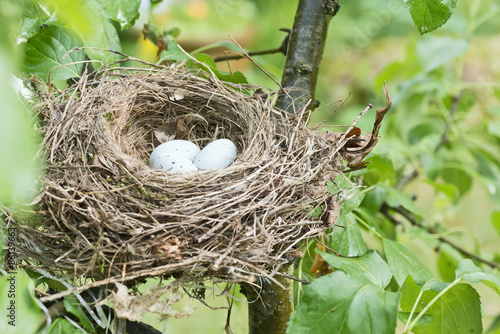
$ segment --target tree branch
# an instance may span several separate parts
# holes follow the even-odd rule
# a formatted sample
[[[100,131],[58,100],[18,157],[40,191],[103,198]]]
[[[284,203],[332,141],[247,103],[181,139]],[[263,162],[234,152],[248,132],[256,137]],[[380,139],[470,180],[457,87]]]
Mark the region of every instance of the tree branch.
[[[264,278],[259,278],[259,287],[246,283],[241,285],[241,291],[246,297],[248,302],[249,330],[249,334],[259,334],[263,333],[270,334],[286,333],[286,329],[288,324],[289,318],[293,311],[293,286],[290,279],[286,276],[276,275],[274,278],[287,288],[285,289],[280,288],[276,283]],[[284,266],[281,271],[288,270],[290,266]]]
[[[295,113],[306,107],[310,109],[314,108],[314,94],[318,75],[330,20],[337,12],[339,8],[338,0],[299,0],[292,30],[289,37],[286,54],[286,60],[281,82],[282,91],[276,105],[279,108]],[[293,310],[293,282],[285,275],[276,275],[275,279],[286,288],[281,288],[277,283],[261,280],[260,285],[261,290],[257,291],[254,285],[242,284],[242,291],[249,302],[248,308],[249,312],[249,334],[270,333],[285,333],[289,319]],[[286,264],[280,271],[284,273],[294,268]]]
[[[292,30],[285,28],[281,28],[280,31],[288,32],[284,39],[282,43],[279,47],[271,49],[258,51],[251,51],[244,54],[236,54],[231,56],[227,56],[227,55],[214,58],[215,63],[216,62],[246,58],[249,56],[264,55],[276,53],[281,53],[286,56],[290,32]]]
[[[338,0],[299,0],[299,2],[292,31],[291,30],[286,60],[281,82],[283,88],[288,90],[289,95],[282,94],[278,100],[277,107],[295,113],[307,105],[307,109],[313,109],[315,105],[314,101],[316,84],[325,44],[329,23],[333,16],[338,12],[339,8]]]
[[[414,216],[407,210],[401,206],[395,207],[390,207],[384,202],[381,207],[380,212],[390,220],[394,224],[400,224],[398,220],[394,216],[390,214],[389,210],[392,210],[398,213],[406,219],[411,225],[416,226],[425,230],[430,234],[439,234],[441,233],[434,228],[429,226],[425,226],[421,223],[417,222]],[[500,268],[500,264],[496,262],[487,260],[473,253],[468,251],[455,243],[443,237],[437,237],[440,242],[446,243],[457,250],[465,256],[472,259],[485,264],[493,268]]]

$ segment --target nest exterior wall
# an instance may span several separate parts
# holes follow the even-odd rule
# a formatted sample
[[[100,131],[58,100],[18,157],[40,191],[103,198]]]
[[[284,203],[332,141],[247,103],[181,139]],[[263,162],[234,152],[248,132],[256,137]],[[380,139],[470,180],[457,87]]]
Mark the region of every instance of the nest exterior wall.
[[[239,85],[240,93],[235,87],[212,78],[202,78],[178,69],[137,70],[126,74],[119,69],[108,69],[93,77],[84,77],[74,86],[64,91],[46,95],[38,110],[43,119],[45,136],[42,151],[46,158],[46,167],[42,182],[43,188],[38,198],[36,219],[15,219],[21,227],[22,253],[50,270],[62,270],[79,277],[102,279],[109,277],[127,278],[182,273],[186,275],[222,277],[227,280],[242,281],[253,275],[270,276],[291,259],[288,255],[306,238],[320,235],[330,226],[312,213],[333,195],[326,191],[326,182],[339,174],[343,166],[337,147],[323,140],[303,122],[301,112],[293,115],[272,107],[272,95],[265,97],[257,87]],[[164,140],[178,137],[190,140],[202,147],[216,138],[229,138],[237,145],[239,155],[226,169],[176,174],[149,168],[148,159],[154,147]]]

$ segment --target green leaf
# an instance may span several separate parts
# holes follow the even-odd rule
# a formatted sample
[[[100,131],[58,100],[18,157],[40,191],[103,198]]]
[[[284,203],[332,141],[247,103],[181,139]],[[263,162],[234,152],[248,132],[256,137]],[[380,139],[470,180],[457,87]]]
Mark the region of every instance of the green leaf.
[[[491,222],[493,226],[496,230],[499,235],[500,233],[500,210],[496,210],[498,211],[493,212],[491,216]]]
[[[121,44],[116,29],[110,21],[106,12],[101,4],[96,0],[74,0],[58,7],[57,12],[62,22],[78,34],[85,46],[91,48],[86,50],[86,52],[90,59],[110,63],[118,60],[120,56],[105,50],[121,51]]]
[[[0,28],[2,32],[0,36],[0,79],[0,100],[2,104],[0,112],[0,202],[4,205],[11,205],[15,202],[20,203],[30,202],[37,191],[36,187],[39,170],[39,160],[34,159],[38,148],[38,143],[27,104],[23,105],[22,99],[14,90],[14,83],[13,72],[18,72],[21,58],[20,47],[14,46],[17,33],[18,21],[15,4],[10,2],[2,2],[0,13]]]
[[[415,126],[409,131],[408,136],[408,141],[411,146],[416,145],[422,141],[422,139],[430,135],[434,135],[440,132],[441,128],[437,125],[435,121],[428,120],[424,120]]]
[[[5,334],[30,333],[35,333],[39,325],[41,318],[41,312],[34,300],[34,285],[32,281],[24,272],[19,271],[16,273],[4,275],[0,278],[0,305],[2,312],[2,319],[0,322],[0,333]]]
[[[73,294],[72,294],[64,298],[64,305],[66,310],[70,313],[74,314],[80,321],[83,328],[90,332],[95,332],[94,326],[85,313],[78,298]]]
[[[202,53],[198,53],[193,57],[198,61],[196,62],[191,59],[186,62],[186,66],[189,68],[199,68],[209,73],[213,73],[216,77],[222,81],[230,82],[238,84],[239,83],[248,83],[245,76],[241,72],[237,71],[233,72],[232,74],[224,72],[218,70],[215,62],[210,56]]]
[[[368,160],[372,163],[367,165],[367,170],[377,170],[381,181],[393,181],[395,174],[393,165],[392,160],[386,153],[381,155],[374,155],[369,157]]]
[[[456,279],[455,272],[458,265],[464,258],[464,257],[461,253],[451,246],[445,243],[440,245],[440,252],[438,260],[438,265],[439,273],[443,280],[451,282]]]
[[[324,333],[332,333],[332,329],[339,334],[360,333],[367,334],[394,333],[396,328],[397,311],[400,294],[386,291],[368,282],[364,278],[350,277],[340,271],[320,278],[314,281],[304,289],[304,294],[299,305],[292,315],[287,330],[287,334]]]
[[[356,220],[352,213],[348,214],[343,216],[340,216],[337,222],[337,225],[343,226],[346,228],[340,228],[336,227],[334,230],[331,241],[331,247],[337,251],[340,255],[351,257],[364,255],[368,249],[362,238],[361,234],[357,225]]]
[[[381,206],[385,201],[387,193],[385,190],[379,187],[375,187],[375,188],[365,193],[365,197],[364,197],[361,205],[369,210],[374,213],[378,213],[381,207]]]
[[[79,330],[71,324],[72,323],[67,320],[62,318],[58,318],[54,320],[46,334],[74,334],[81,333],[83,332]]]
[[[372,211],[371,211],[364,207],[359,207],[353,211],[353,214],[357,216],[358,218],[359,219],[366,223],[372,230],[383,236],[384,236],[385,232],[381,229],[378,223],[375,218],[375,216]]]
[[[432,323],[435,319],[430,315],[424,314],[417,322],[415,326],[416,327],[422,326],[425,325]],[[398,312],[398,318],[405,324],[407,323],[411,313],[409,312]]]
[[[468,284],[458,284],[453,286],[447,291],[427,310],[426,314],[433,317],[436,320],[429,324],[413,328],[412,333],[419,334],[437,333],[444,334],[469,334],[482,333],[482,326],[481,305],[479,296],[475,289]],[[415,311],[412,320],[437,296],[439,292],[430,290],[430,288],[423,292],[419,300],[417,300],[421,290],[419,286],[414,282],[410,275],[402,286],[401,293],[401,310],[404,312],[411,312],[415,304]],[[440,283],[441,287],[449,285],[446,283]],[[433,289],[440,288],[437,284]]]
[[[500,278],[492,274],[487,274],[482,271],[482,269],[474,265],[474,263],[470,259],[466,259],[460,262],[456,271],[456,278],[466,280],[472,283],[482,283],[486,285],[492,289],[500,296]]]
[[[345,201],[341,203],[340,211],[340,215],[345,215],[349,213],[355,209],[359,207],[365,196],[365,194],[357,189],[352,189],[350,194]]]
[[[33,129],[27,108],[24,108],[18,97],[12,87],[11,82],[12,74],[9,70],[12,66],[12,62],[7,60],[4,53],[0,48],[0,77],[5,79],[0,81],[0,101],[2,101],[2,108],[0,108],[0,140],[0,163],[0,202],[5,205],[9,205],[13,202],[23,203],[31,201],[36,191],[34,188],[40,168],[39,161],[34,159],[37,151],[37,141]]]
[[[429,291],[438,292],[442,291],[450,286],[452,283],[442,282],[439,281],[435,279],[432,279],[424,284],[422,288],[422,291]],[[456,281],[455,283],[452,284],[455,285],[456,285]]]
[[[410,14],[415,25],[421,34],[424,34],[438,28],[448,21],[456,6],[457,0],[442,1],[440,0],[404,0],[410,12]]]
[[[189,60],[190,58],[186,53],[181,50],[175,40],[171,40],[168,44],[166,50],[161,51],[160,60],[157,62],[160,63],[170,60],[173,61],[178,61]]]
[[[126,28],[131,26],[135,21],[139,14],[139,8],[142,0],[100,0],[101,3],[106,11],[108,17],[120,23],[122,30]]]
[[[85,57],[84,52],[80,50],[68,53],[71,49],[82,46],[81,40],[70,30],[66,28],[58,26],[50,26],[42,29],[26,42],[25,55],[22,71],[28,76],[31,74],[40,76],[42,79],[46,79],[50,75],[52,80],[65,80],[71,78],[80,77],[83,64],[74,62],[79,62],[83,61]]]
[[[383,183],[379,183],[378,186],[379,187],[383,189],[388,193],[388,197],[389,197],[394,201],[395,201],[400,205],[409,211],[415,214],[420,216],[422,215],[419,210],[415,207],[414,202],[406,195],[400,192],[396,189],[388,185]]]
[[[467,172],[462,169],[457,168],[453,167],[446,167],[441,172],[441,176],[443,180],[447,183],[454,184],[458,189],[460,197],[466,194],[470,190],[472,183],[472,178]]]
[[[327,262],[336,268],[351,276],[359,279],[363,279],[376,285],[383,289],[388,285],[392,277],[392,274],[387,264],[375,250],[371,250],[362,256],[354,258],[339,257],[317,250],[316,250],[324,259]]]
[[[426,181],[423,181],[432,186],[435,190],[440,192],[447,196],[450,200],[455,201],[457,200],[459,196],[459,192],[457,187],[453,184],[441,183],[431,180],[424,180]]]
[[[22,16],[21,19],[21,31],[18,40],[24,42],[26,41],[37,33],[41,26],[47,22],[49,20],[43,19],[34,19],[27,16]]]
[[[29,17],[33,19],[48,19],[50,16],[43,10],[37,0],[17,0],[16,2],[19,7],[21,8],[22,12],[23,15]]]
[[[464,54],[468,50],[469,46],[468,40],[442,36],[430,36],[427,38],[422,38],[418,43],[416,49],[418,60],[425,71],[429,72],[441,66],[446,64],[453,59]]]
[[[384,249],[388,264],[390,269],[393,274],[395,279],[400,286],[402,286],[409,275],[414,278],[418,285],[421,285],[435,276],[432,273],[419,258],[418,258],[408,249],[400,243],[386,239],[384,239]]]

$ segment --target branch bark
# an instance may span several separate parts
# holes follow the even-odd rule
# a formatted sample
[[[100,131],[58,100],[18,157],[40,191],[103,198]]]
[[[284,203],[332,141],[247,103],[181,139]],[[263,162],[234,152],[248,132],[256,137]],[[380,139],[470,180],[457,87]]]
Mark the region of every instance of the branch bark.
[[[294,22],[289,41],[286,60],[281,82],[283,89],[287,90],[288,94],[282,94],[277,103],[277,107],[292,112],[297,112],[307,105],[307,109],[312,109],[316,106],[315,99],[315,90],[316,84],[325,44],[329,23],[333,16],[338,12],[339,8],[338,0],[299,0],[299,2]]]
[[[271,334],[286,333],[286,329],[288,324],[289,319],[293,311],[293,285],[291,280],[285,276],[277,275],[274,278],[287,288],[283,289],[273,282],[263,279],[260,280],[260,287],[248,284],[241,284],[242,292],[246,297],[248,302],[249,330],[249,334],[263,334],[261,333]],[[289,265],[281,269],[283,270],[290,270]]]
[[[277,107],[294,113],[307,106],[307,109],[312,109],[317,105],[314,101],[316,84],[325,44],[329,22],[339,9],[338,0],[299,0],[298,6],[292,30],[290,34],[286,55],[286,60],[281,82],[281,86],[283,90],[277,102]],[[291,280],[284,275],[276,275],[275,279],[285,286],[285,290],[275,283],[261,281],[260,290],[249,284],[242,285],[242,291],[249,302],[248,308],[249,312],[249,334],[267,333],[272,334],[285,333],[289,319],[293,311],[293,285]],[[293,269],[289,266],[284,266],[281,271],[283,273]]]

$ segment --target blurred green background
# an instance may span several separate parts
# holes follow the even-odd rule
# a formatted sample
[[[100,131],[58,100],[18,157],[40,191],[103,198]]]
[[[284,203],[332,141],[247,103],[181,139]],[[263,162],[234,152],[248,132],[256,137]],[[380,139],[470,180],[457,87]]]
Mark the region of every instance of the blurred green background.
[[[326,120],[322,130],[334,131],[350,124],[369,102],[378,107],[386,105],[381,82],[386,81],[394,104],[383,123],[380,141],[372,154],[374,165],[356,176],[363,176],[365,185],[373,184],[384,178],[380,171],[384,162],[394,174],[386,179],[392,186],[414,170],[419,174],[402,189],[416,198],[416,204],[430,225],[443,227],[447,231],[444,235],[470,251],[490,259],[500,260],[500,74],[500,21],[498,17],[500,7],[497,0],[461,0],[450,20],[441,28],[422,37],[413,24],[403,0],[367,0],[363,1],[340,1],[341,9],[331,22],[318,82],[316,98],[321,102],[320,108],[310,117],[311,127]],[[205,0],[165,1],[155,4],[143,0],[140,16],[132,29],[119,30],[123,53],[152,62],[158,61],[158,47],[143,35],[144,24],[168,31],[176,28],[177,42],[188,52],[213,43],[235,40],[248,51],[277,48],[286,36],[279,28],[291,28],[297,4],[296,0]],[[35,136],[25,107],[15,97],[8,80],[2,80],[1,85],[4,108],[0,109],[0,202],[9,201],[13,198],[29,198],[39,169],[33,162]],[[411,226],[397,226],[398,241],[409,248],[445,281],[462,256],[449,247],[442,246],[436,251],[439,244],[436,239]],[[196,301],[186,298],[174,306],[179,310],[194,309],[192,317],[168,320],[166,333],[223,333],[226,320],[226,311],[222,309],[213,311]],[[261,84],[274,90],[278,88],[270,76],[279,82],[285,58],[282,54],[253,57],[267,73],[248,60],[242,60],[217,63],[221,71],[242,71],[251,83]],[[6,30],[0,37],[0,76],[4,79],[18,66],[17,48],[8,39],[17,32]],[[494,316],[500,314],[498,298],[481,286],[475,286],[481,295],[486,328]],[[246,303],[235,300],[231,318],[231,326],[235,334],[248,332]],[[213,307],[227,306],[227,299],[220,295],[220,288],[214,287],[212,293],[207,290],[207,303]],[[2,27],[11,27],[6,22],[17,19],[16,8],[5,7],[0,12]],[[370,132],[374,119],[373,110],[361,119],[359,126]],[[380,249],[379,241],[364,231],[365,240],[371,248]],[[162,330],[164,323],[158,323],[156,315],[147,315],[143,320]],[[222,47],[205,51],[214,57],[224,55]],[[447,141],[436,152],[445,130]],[[236,298],[244,300],[240,293],[236,287]],[[340,110],[338,100],[346,100]]]

